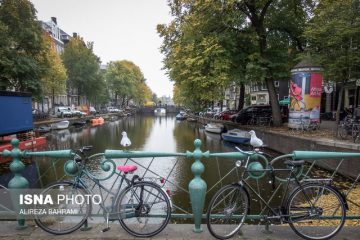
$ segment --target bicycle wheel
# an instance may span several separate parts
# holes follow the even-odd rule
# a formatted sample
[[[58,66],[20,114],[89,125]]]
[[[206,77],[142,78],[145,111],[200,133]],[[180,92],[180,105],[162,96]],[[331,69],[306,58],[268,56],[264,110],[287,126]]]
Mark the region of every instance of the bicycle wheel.
[[[318,184],[309,184],[296,188],[289,198],[287,209],[289,216],[288,223],[295,233],[303,238],[311,240],[315,239],[319,240],[330,239],[340,231],[345,221],[346,215],[346,207],[340,194],[330,186]]]
[[[349,131],[347,125],[346,127],[345,123],[341,123],[339,126],[338,131],[340,137],[345,140],[348,139],[349,135]]]
[[[116,202],[118,216],[121,226],[130,234],[137,237],[151,237],[161,232],[169,222],[171,214],[171,204],[167,193],[156,184],[149,182],[138,182],[127,188],[121,193]]]
[[[354,124],[352,128],[352,138],[354,143],[356,143],[359,139],[360,130],[360,126],[358,124]]]
[[[41,215],[35,215],[35,221],[38,226],[46,232],[58,235],[67,234],[72,232],[80,228],[84,223],[88,217],[91,212],[91,202],[87,203],[86,201],[80,202],[83,198],[86,199],[85,195],[91,194],[86,188],[85,190],[82,186],[76,185],[74,182],[66,181],[54,183],[47,187],[41,194],[44,195],[51,195],[54,201],[54,205],[46,206],[42,205],[41,208],[46,209],[47,214]],[[64,195],[69,197],[74,196],[73,200],[75,200],[75,195],[77,200],[78,201],[65,201],[58,203],[58,194]]]
[[[210,232],[215,238],[222,239],[226,239],[230,238],[235,235],[243,224],[246,217],[249,203],[248,197],[244,189],[239,184],[235,184],[225,186],[218,191],[213,197],[210,202],[207,212],[207,226]]]

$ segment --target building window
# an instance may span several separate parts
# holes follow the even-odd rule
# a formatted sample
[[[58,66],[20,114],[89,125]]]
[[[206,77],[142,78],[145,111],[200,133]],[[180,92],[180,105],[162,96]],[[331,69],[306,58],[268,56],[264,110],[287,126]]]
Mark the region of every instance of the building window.
[[[265,94],[261,94],[261,96],[259,93],[258,98],[258,103],[266,103],[266,95]]]
[[[254,92],[259,90],[258,85],[257,83],[252,83],[251,86],[251,91]]]
[[[251,96],[251,100],[254,101],[256,101],[256,96]]]
[[[262,83],[261,86],[261,90],[267,90],[267,88],[266,83]]]

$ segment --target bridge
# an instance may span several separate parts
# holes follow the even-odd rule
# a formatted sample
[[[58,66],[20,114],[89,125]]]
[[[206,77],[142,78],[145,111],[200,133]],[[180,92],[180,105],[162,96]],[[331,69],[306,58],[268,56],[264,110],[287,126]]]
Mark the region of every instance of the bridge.
[[[201,140],[194,140],[195,150],[182,153],[150,152],[133,151],[107,150],[103,153],[96,154],[90,157],[90,160],[99,162],[99,168],[103,173],[93,174],[100,181],[107,182],[113,185],[113,176],[120,158],[123,164],[135,164],[142,169],[141,176],[163,178],[163,186],[169,188],[174,192],[185,192],[189,197],[188,203],[178,203],[174,196],[173,203],[174,210],[171,215],[174,222],[193,222],[192,229],[194,233],[185,236],[203,236],[204,227],[201,223],[205,216],[206,205],[212,195],[222,186],[230,182],[236,182],[240,180],[239,173],[239,167],[235,165],[225,173],[220,172],[213,177],[217,179],[211,186],[200,177],[207,172],[202,161],[212,161],[216,164],[220,164],[225,159],[244,160],[248,157],[240,152],[214,153],[201,150]],[[30,181],[37,182],[39,188],[43,188],[42,181],[47,175],[56,175],[58,180],[69,178],[74,175],[69,164],[75,156],[73,150],[67,150],[36,152],[22,151],[18,149],[19,140],[12,139],[13,151],[4,150],[0,155],[13,158],[10,168],[14,175],[6,187],[12,189],[27,188]],[[276,158],[271,161],[281,163],[289,159],[296,160],[305,159],[310,163],[299,169],[297,176],[302,179],[307,179],[314,176],[330,178],[336,183],[338,181],[337,172],[343,162],[360,158],[360,153],[305,151],[296,151]],[[255,154],[247,166],[247,174],[245,178],[255,186],[256,193],[270,201],[278,196],[278,192],[286,185],[286,177],[276,176],[276,188],[272,194],[268,195],[265,189],[259,187],[259,181],[269,182],[269,178],[266,173],[270,160],[260,154]],[[342,191],[347,199],[349,210],[347,214],[347,226],[358,226],[360,217],[359,187],[357,188],[360,177],[360,172],[357,177],[349,181],[342,187]],[[187,186],[180,186],[170,178],[175,170],[178,161],[188,161],[192,158],[193,162],[190,169],[183,169],[182,171],[192,171],[194,177]],[[32,157],[35,162],[45,161],[49,163],[47,169],[36,168],[38,179],[26,179],[22,174],[24,167],[23,160]],[[323,173],[314,167],[317,161],[326,161],[326,159],[337,159],[339,167],[331,172]],[[246,218],[251,221],[258,221],[262,219],[267,209],[265,205],[259,204],[255,212],[251,212]],[[156,161],[173,161],[173,168],[165,172],[157,172],[153,167]],[[25,220],[13,214],[13,220],[17,220],[17,228],[26,228]],[[8,219],[12,213],[0,207],[0,216],[5,213]],[[270,225],[266,224],[262,229],[266,232],[271,231]],[[349,227],[350,232],[355,231],[355,235],[360,232]],[[59,173],[59,166],[63,165],[63,171]],[[174,228],[181,229],[189,225]],[[249,231],[255,231],[255,225]],[[275,231],[281,228],[276,226]],[[172,226],[168,226],[171,232]],[[36,235],[36,231],[30,233]],[[86,233],[78,233],[82,236]],[[173,229],[174,235],[177,230]]]
[[[183,109],[180,107],[175,106],[171,105],[172,106],[164,105],[160,105],[162,106],[157,106],[145,107],[145,106],[138,109],[138,112],[141,113],[154,113],[154,110],[158,108],[164,108],[166,109],[166,113],[179,113],[180,109],[181,110]]]

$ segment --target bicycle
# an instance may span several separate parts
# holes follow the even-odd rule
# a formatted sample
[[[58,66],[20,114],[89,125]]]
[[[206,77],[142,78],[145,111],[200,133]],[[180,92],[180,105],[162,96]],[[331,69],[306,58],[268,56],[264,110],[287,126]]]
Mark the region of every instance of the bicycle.
[[[151,237],[161,232],[166,226],[170,220],[172,204],[170,198],[164,189],[154,182],[146,181],[135,174],[130,180],[127,175],[135,172],[138,166],[134,165],[118,166],[117,169],[121,172],[113,172],[117,175],[113,185],[117,184],[120,177],[120,183],[115,192],[112,192],[100,183],[86,168],[86,164],[89,160],[85,153],[91,149],[91,146],[86,146],[81,148],[70,163],[75,166],[74,177],[74,181],[62,181],[56,182],[47,187],[42,193],[43,195],[50,194],[56,195],[60,193],[70,197],[77,196],[80,198],[88,196],[97,196],[101,199],[95,199],[99,206],[104,212],[104,216],[106,223],[106,228],[102,230],[104,232],[110,230],[109,221],[119,220],[122,227],[130,234],[137,237]],[[92,209],[92,201],[79,204],[75,203],[59,204],[55,207],[62,211],[70,210],[75,212],[75,214],[65,214],[53,216],[45,215],[35,215],[35,223],[42,229],[49,233],[58,235],[67,234],[79,229],[83,225],[87,226],[87,220],[90,216]],[[85,176],[95,185],[90,189],[82,178]],[[111,205],[105,207],[106,198],[102,198],[106,194],[110,197]],[[93,190],[96,185],[99,189],[101,194],[95,195]],[[126,187],[121,190],[123,183],[126,183]]]
[[[293,133],[301,132],[305,132],[306,131],[310,133],[311,131],[315,131],[320,129],[320,124],[318,120],[306,119],[301,116],[300,119],[300,121],[297,127],[291,129]]]
[[[358,123],[353,123],[352,127],[352,131],[351,135],[352,133],[353,142],[356,143],[360,138],[360,124]]]
[[[244,223],[247,215],[251,211],[250,202],[250,192],[254,194],[266,206],[267,214],[261,216],[261,219],[269,223],[279,224],[288,223],[294,232],[301,237],[309,240],[316,239],[318,240],[329,239],[335,235],[340,231],[344,224],[348,207],[345,198],[339,190],[331,185],[331,179],[306,179],[300,182],[297,178],[296,173],[304,164],[304,160],[294,161],[286,159],[285,164],[289,167],[282,169],[275,169],[270,161],[267,168],[259,171],[263,171],[270,172],[272,177],[272,183],[275,184],[275,172],[282,171],[289,171],[285,192],[283,195],[281,203],[278,208],[274,208],[269,205],[271,201],[267,202],[250,185],[244,177],[245,172],[250,172],[247,168],[252,155],[259,154],[265,157],[259,150],[247,151],[243,151],[236,147],[236,149],[247,156],[246,160],[237,160],[236,167],[244,169],[240,175],[240,181],[223,187],[217,191],[210,201],[206,216],[208,230],[215,238],[222,239],[226,239],[230,238],[236,234]],[[327,226],[320,229],[316,227],[305,226],[309,223],[315,223],[315,226]],[[290,193],[289,188],[293,182],[297,185]]]
[[[351,116],[346,116],[339,124],[338,129],[338,133],[341,138],[345,140],[349,138],[349,136],[353,136],[353,127],[356,122]]]

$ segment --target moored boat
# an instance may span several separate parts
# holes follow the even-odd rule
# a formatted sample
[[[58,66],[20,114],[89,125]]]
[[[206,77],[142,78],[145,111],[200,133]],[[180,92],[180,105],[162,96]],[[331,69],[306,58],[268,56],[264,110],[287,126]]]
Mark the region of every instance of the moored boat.
[[[176,119],[179,120],[185,120],[187,118],[186,115],[180,112],[180,113],[176,115]]]
[[[244,144],[249,143],[251,137],[249,133],[246,131],[238,129],[233,129],[226,132],[227,133],[222,133],[221,135],[223,139],[223,140],[235,143],[239,143]]]
[[[42,125],[33,130],[36,132],[41,133],[46,133],[50,131],[51,129],[51,127],[47,125]]]
[[[97,117],[99,118],[94,118],[90,120],[90,121],[92,125],[93,126],[102,125],[104,123],[104,119],[101,117]]]
[[[224,128],[224,125],[219,123],[209,123],[205,125],[205,130],[212,133],[217,133],[217,134],[221,133]]]
[[[32,137],[28,139],[24,140],[20,140],[18,147],[21,150],[29,150],[34,151],[42,149],[45,146],[46,142],[46,137],[42,136],[40,137]],[[11,138],[9,138],[8,142],[0,144],[0,152],[4,152],[2,151],[7,150],[11,151],[13,148],[13,147],[10,142],[10,140]],[[6,157],[0,156],[0,163],[3,163],[8,162],[13,160],[12,157]],[[13,136],[12,138],[17,138],[14,136]]]
[[[65,129],[69,127],[70,122],[66,120],[65,120],[63,121],[62,121],[54,123],[51,124],[51,129],[56,130],[61,129]]]
[[[84,126],[86,123],[86,121],[76,121],[71,124],[74,125],[76,127]]]
[[[187,120],[189,122],[197,122],[197,119],[190,117],[188,117]]]

